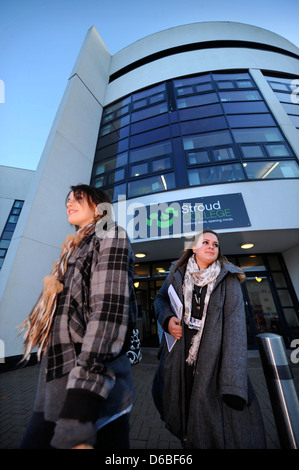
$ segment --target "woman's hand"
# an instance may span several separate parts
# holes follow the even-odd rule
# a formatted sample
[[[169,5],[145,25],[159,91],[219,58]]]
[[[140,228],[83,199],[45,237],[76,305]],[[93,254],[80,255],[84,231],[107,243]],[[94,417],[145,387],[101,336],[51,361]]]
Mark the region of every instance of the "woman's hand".
[[[182,328],[180,320],[176,317],[172,316],[174,317],[171,317],[168,323],[168,330],[171,335],[176,339],[178,340],[181,339],[182,335]]]

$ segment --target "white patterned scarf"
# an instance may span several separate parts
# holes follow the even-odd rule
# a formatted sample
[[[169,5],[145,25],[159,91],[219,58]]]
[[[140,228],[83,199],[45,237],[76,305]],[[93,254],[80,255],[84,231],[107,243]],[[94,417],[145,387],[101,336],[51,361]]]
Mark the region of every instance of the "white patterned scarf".
[[[200,322],[200,326],[197,333],[193,337],[186,362],[190,365],[194,364],[197,358],[200,343],[203,330],[210,297],[215,285],[216,280],[220,272],[221,266],[219,260],[212,263],[208,268],[200,270],[198,266],[194,255],[192,255],[188,261],[184,278],[183,288],[185,309],[184,317],[184,321],[187,326],[189,326],[192,312],[192,300],[194,285],[202,287],[207,285],[207,291],[204,300],[204,305],[202,318]]]

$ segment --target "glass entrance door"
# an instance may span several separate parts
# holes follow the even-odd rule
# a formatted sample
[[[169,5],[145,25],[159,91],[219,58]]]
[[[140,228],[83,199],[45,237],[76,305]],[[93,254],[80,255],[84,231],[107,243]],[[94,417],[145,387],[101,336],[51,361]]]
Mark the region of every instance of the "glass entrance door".
[[[247,317],[248,342],[250,346],[255,346],[255,335],[268,332],[277,334],[286,338],[287,335],[279,313],[279,306],[275,300],[275,296],[271,284],[271,279],[265,272],[261,273],[256,272],[251,275],[247,272],[247,279],[244,287],[245,301]]]

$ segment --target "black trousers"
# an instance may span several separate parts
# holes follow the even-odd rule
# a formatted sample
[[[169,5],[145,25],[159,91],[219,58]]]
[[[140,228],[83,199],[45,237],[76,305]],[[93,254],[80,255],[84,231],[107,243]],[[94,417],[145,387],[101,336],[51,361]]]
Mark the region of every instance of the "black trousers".
[[[129,414],[127,413],[109,423],[97,432],[97,441],[94,449],[106,449],[110,450],[125,449],[129,449]],[[51,441],[54,434],[55,427],[55,423],[44,420],[43,413],[33,413],[33,414],[27,428],[20,447],[22,449],[53,449],[50,444]]]

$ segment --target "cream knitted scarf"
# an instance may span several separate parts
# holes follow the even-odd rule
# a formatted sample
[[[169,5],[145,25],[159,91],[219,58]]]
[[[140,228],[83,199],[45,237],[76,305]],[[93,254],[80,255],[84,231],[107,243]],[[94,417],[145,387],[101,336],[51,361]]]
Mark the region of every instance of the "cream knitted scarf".
[[[207,285],[207,291],[205,296],[203,313],[200,326],[197,333],[193,337],[186,362],[190,365],[194,364],[197,358],[200,343],[204,326],[208,306],[210,297],[215,285],[216,280],[220,272],[221,266],[219,261],[216,261],[210,265],[207,269],[200,270],[198,266],[194,255],[192,255],[188,261],[184,278],[183,289],[185,310],[184,317],[184,323],[188,326],[190,322],[192,306],[192,299],[194,284],[201,287]]]
[[[47,349],[49,343],[50,331],[56,307],[58,294],[62,292],[63,288],[63,281],[69,259],[74,250],[85,236],[92,232],[96,224],[92,223],[72,234],[67,236],[62,246],[62,250],[61,255],[58,261],[54,263],[52,271],[50,275],[45,277],[43,290],[36,304],[29,315],[18,328],[20,330],[20,334],[24,332],[24,352],[22,361],[29,359],[33,348],[38,347],[38,359],[39,361],[42,351]]]

